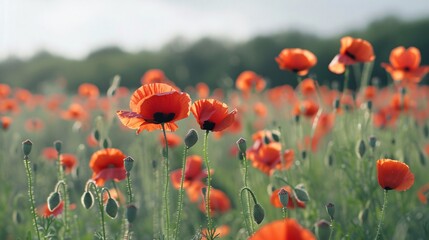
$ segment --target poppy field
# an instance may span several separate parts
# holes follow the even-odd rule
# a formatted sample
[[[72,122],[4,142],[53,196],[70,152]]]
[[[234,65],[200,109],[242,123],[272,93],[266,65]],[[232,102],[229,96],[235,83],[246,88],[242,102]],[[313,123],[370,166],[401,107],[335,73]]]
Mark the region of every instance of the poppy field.
[[[140,79],[136,79],[134,88],[121,87],[121,76],[115,76],[106,92],[91,82],[83,83],[70,95],[56,94],[44,95],[0,83],[0,190],[0,239],[249,239],[253,240],[278,239],[429,239],[429,226],[427,158],[429,154],[429,87],[420,83],[429,71],[429,67],[421,63],[422,57],[418,48],[399,46],[394,48],[380,66],[374,64],[377,50],[365,39],[346,36],[338,40],[339,50],[327,68],[343,80],[342,84],[330,86],[321,85],[312,69],[317,63],[317,57],[310,49],[286,48],[273,57],[272,64],[285,71],[294,73],[298,86],[282,85],[268,88],[267,80],[250,69],[234,77],[236,87],[228,89],[211,89],[203,80],[195,86],[176,86],[173,76],[168,76],[160,69],[149,69]],[[383,87],[371,74],[374,68],[384,68],[389,84]]]

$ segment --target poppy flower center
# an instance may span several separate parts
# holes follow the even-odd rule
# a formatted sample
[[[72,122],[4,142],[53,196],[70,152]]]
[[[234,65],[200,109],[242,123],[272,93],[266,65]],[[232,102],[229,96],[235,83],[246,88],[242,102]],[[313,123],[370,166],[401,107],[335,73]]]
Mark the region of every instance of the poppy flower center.
[[[203,130],[207,130],[212,131],[214,129],[215,125],[215,123],[207,120],[203,122],[202,128]]]
[[[410,67],[406,66],[408,67],[404,67],[404,71],[409,72],[411,70]]]
[[[392,190],[394,188],[386,187],[383,189],[388,190]]]
[[[351,53],[348,51],[346,51],[345,54],[347,56],[354,60],[356,60],[356,59],[355,55]]]
[[[153,114],[153,122],[158,124],[163,123],[169,122],[173,120],[175,116],[175,113],[167,113],[157,112]]]

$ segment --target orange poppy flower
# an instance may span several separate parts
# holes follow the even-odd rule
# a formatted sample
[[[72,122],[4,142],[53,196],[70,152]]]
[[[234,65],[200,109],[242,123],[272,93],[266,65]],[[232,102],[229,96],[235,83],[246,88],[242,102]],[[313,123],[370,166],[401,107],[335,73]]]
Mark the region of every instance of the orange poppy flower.
[[[353,38],[348,36],[341,39],[341,44],[340,53],[334,57],[329,66],[329,70],[334,73],[339,74],[344,73],[347,65],[352,65],[358,63],[369,62],[374,60],[375,58],[372,45],[367,41],[359,38]]]
[[[389,72],[393,80],[398,81],[403,81],[407,83],[417,83],[421,81],[425,74],[429,72],[429,66],[420,66],[421,56],[419,49],[414,47],[410,47],[406,49],[402,46],[399,46],[391,51],[389,59],[390,64],[386,63],[381,63],[382,67],[386,69],[387,72]]]
[[[423,204],[427,204],[429,195],[428,196],[429,190],[429,183],[426,184],[419,188],[419,190],[417,192],[418,198]]]
[[[64,169],[66,174],[70,174],[75,168],[77,165],[77,158],[76,156],[72,154],[65,153],[60,155],[60,159],[61,165],[62,165]]]
[[[260,170],[266,174],[269,175],[273,174],[276,169],[288,169],[292,166],[294,159],[294,150],[285,150],[283,154],[284,165],[282,162],[280,153],[281,149],[281,144],[277,142],[273,142],[265,144],[260,141],[255,143],[250,150],[247,151],[248,159],[252,162],[252,166]]]
[[[197,95],[199,99],[207,98],[209,96],[210,90],[207,84],[203,82],[199,82],[196,86],[196,89]]]
[[[210,210],[210,214],[213,215],[217,214],[224,213],[230,210],[231,206],[230,200],[226,194],[220,190],[212,188],[210,190],[210,207],[209,205]],[[206,206],[204,198],[200,203],[199,208],[202,212],[206,212]]]
[[[89,83],[82,83],[78,88],[78,92],[79,96],[86,98],[91,98],[93,99],[98,97],[99,95],[99,90],[97,86],[93,84]]]
[[[8,130],[12,122],[12,119],[10,117],[4,116],[2,117],[0,117],[0,122],[1,126],[4,131]]]
[[[5,98],[7,98],[9,95],[11,91],[11,89],[9,85],[5,84],[0,84],[0,99]]]
[[[273,191],[270,197],[270,201],[273,206],[277,208],[282,208],[283,206],[281,202],[280,203],[279,193],[281,189],[284,189],[288,194],[288,200],[287,209],[293,209],[297,207],[300,208],[305,208],[305,202],[301,201],[298,199],[290,186],[284,186],[283,188],[277,189]]]
[[[16,100],[20,101],[18,102],[26,103],[30,101],[32,97],[32,96],[31,92],[25,89],[16,89],[14,95]]]
[[[317,63],[317,59],[315,55],[311,52],[307,50],[298,48],[286,48],[281,51],[278,57],[275,58],[281,70],[288,70],[293,72],[301,76],[303,76],[307,74],[310,68],[311,68]]]
[[[86,141],[88,146],[94,148],[99,146],[99,143],[95,137],[93,133],[91,133],[87,135]]]
[[[136,133],[138,134],[144,130],[150,131],[162,128],[161,124],[164,124],[166,131],[175,131],[178,127],[175,122],[189,116],[189,111],[191,99],[187,93],[176,91],[172,86],[162,83],[154,83],[141,86],[131,95],[130,106],[131,111],[118,111],[117,114],[122,124],[131,129],[137,129]]]
[[[296,103],[293,109],[293,114],[294,116],[303,115],[310,118],[315,116],[319,109],[319,106],[312,100],[304,100],[304,101]]]
[[[211,131],[221,131],[227,128],[232,125],[235,120],[236,112],[237,114],[237,108],[228,113],[228,107],[226,104],[214,99],[202,99],[194,102],[191,108],[191,112],[192,112],[199,125],[202,130]]]
[[[375,97],[377,93],[377,88],[374,86],[367,86],[364,90],[364,96],[365,100],[373,100]]]
[[[256,231],[248,240],[268,240],[266,239],[275,240],[316,240],[316,238],[311,231],[302,227],[296,220],[292,219],[286,219],[282,220],[278,220],[265,225]]]
[[[410,99],[409,95],[407,95],[403,96],[403,95],[399,93],[395,93],[397,94],[394,94],[391,100],[391,102],[390,104],[392,108],[393,109],[397,111],[405,111],[405,112],[415,107],[415,103]]]
[[[262,102],[258,102],[253,105],[253,109],[256,115],[261,117],[265,117],[267,116],[267,112],[268,112],[266,107]]]
[[[42,150],[42,155],[44,159],[52,161],[56,161],[58,157],[58,153],[54,147],[47,147]]]
[[[266,84],[265,80],[254,72],[252,71],[244,71],[237,77],[236,84],[236,88],[246,94],[250,93],[250,92],[253,88],[258,92],[260,92],[265,89]]]
[[[187,195],[191,203],[192,202],[197,202],[201,199],[203,198],[202,189],[204,187],[206,187],[204,183],[200,181],[194,181],[194,182],[185,188]]]
[[[216,237],[219,238],[226,237],[230,232],[230,227],[226,225],[222,225],[217,227],[216,226],[216,230],[214,236],[218,236]],[[202,233],[202,239],[204,240],[208,239],[205,237],[207,234],[207,229],[202,229],[201,235]]]
[[[166,133],[167,140],[168,144],[169,147],[173,148],[179,146],[182,142],[182,141],[181,137],[173,133],[167,132],[169,133]],[[162,146],[165,146],[165,139],[163,133],[160,133],[158,139],[159,137],[160,142]]]
[[[414,176],[411,172],[407,164],[396,160],[386,159],[381,159],[377,161],[377,166],[378,182],[381,187],[386,190],[391,190],[393,189],[397,191],[404,191],[408,189],[413,185],[414,181]]]
[[[306,78],[301,82],[300,87],[301,93],[305,96],[309,96],[313,95],[316,91],[316,85],[314,80],[310,78]]]
[[[191,155],[186,158],[185,173],[185,180],[184,178],[183,186],[185,189],[196,182],[200,182],[203,178],[207,177],[207,171],[202,170],[202,164],[203,160],[200,156],[196,155]],[[176,189],[180,189],[180,184],[182,173],[181,175],[182,169],[178,169],[170,173],[170,175],[172,186]],[[211,170],[211,174],[212,172],[214,170]]]
[[[126,157],[119,149],[111,148],[106,148],[96,152],[92,155],[90,160],[89,165],[93,172],[92,178],[98,186],[104,186],[105,181],[112,180],[119,181],[124,180],[126,176],[126,172],[124,168],[124,160]]]
[[[61,214],[62,214],[64,207],[64,201],[60,201],[59,205],[52,211],[49,210],[47,203],[44,204],[38,207],[37,207],[36,211],[39,216],[47,218],[48,217],[52,216],[56,217]],[[74,210],[76,207],[76,205],[74,204],[70,204],[69,207],[70,210]]]
[[[63,111],[61,115],[63,119],[67,120],[78,121],[82,121],[88,118],[88,114],[86,110],[80,104],[76,103],[72,103],[66,111]]]
[[[399,117],[399,112],[393,109],[393,108],[389,106],[387,107],[382,108],[374,114],[373,118],[373,122],[374,126],[381,128],[390,127],[395,127],[396,123],[396,121]]]
[[[2,99],[0,102],[0,113],[15,113],[19,112],[20,108],[18,103],[17,100],[8,98],[10,99]]]
[[[37,118],[30,118],[25,121],[25,127],[26,131],[31,132],[38,132],[44,129],[44,123],[41,119]]]
[[[156,83],[164,83],[169,85],[173,87],[175,90],[180,91],[180,90],[172,81],[168,79],[162,70],[158,69],[151,69],[145,72],[145,73],[140,80],[142,85]]]

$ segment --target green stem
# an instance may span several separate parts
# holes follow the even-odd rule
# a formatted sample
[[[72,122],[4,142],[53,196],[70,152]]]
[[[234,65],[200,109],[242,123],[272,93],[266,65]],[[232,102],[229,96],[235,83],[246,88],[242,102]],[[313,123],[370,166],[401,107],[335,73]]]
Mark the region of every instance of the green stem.
[[[58,178],[59,184],[61,181],[63,186],[64,204],[64,211],[63,220],[65,228],[64,234],[63,238],[66,239],[68,233],[69,234],[70,233],[70,229],[68,217],[68,207],[69,209],[68,193],[67,189],[68,187],[65,180],[64,170],[63,166],[61,162],[61,154],[59,151],[57,156],[58,170]]]
[[[177,214],[176,223],[174,234],[174,238],[172,239],[177,239],[177,238],[179,231],[181,220],[181,215],[183,204],[183,195],[184,189],[183,187],[185,176],[186,160],[188,147],[186,146],[185,145],[184,150],[182,162],[181,180],[180,184],[179,197]]]
[[[127,179],[127,183],[126,181],[127,189],[127,205],[130,205],[133,201],[133,195],[132,191],[130,173],[128,172],[126,173]],[[123,231],[123,239],[129,239],[129,234],[131,226],[131,225],[126,218],[126,211],[124,212]],[[118,191],[118,189],[115,190]],[[116,183],[115,186],[116,188]]]
[[[95,195],[97,203],[98,201],[100,216],[100,220],[102,231],[102,240],[106,240],[105,220],[104,216],[104,212],[103,201],[102,196],[99,195],[102,194],[103,194],[104,189],[100,192],[98,188],[93,181],[89,181],[87,184],[87,190],[88,190],[92,187],[96,194]],[[110,197],[110,195],[109,191],[107,191],[109,195]]]
[[[331,219],[330,230],[330,232],[328,240],[331,240],[332,238],[332,237],[334,230],[334,221],[335,220]]]
[[[376,236],[375,235],[375,240],[378,240],[380,236],[379,236],[381,231],[382,225],[384,218],[384,214],[387,203],[387,191],[389,190],[384,190],[384,199],[382,208],[381,213],[380,219],[378,224]]]
[[[243,213],[247,231],[249,236],[251,236],[253,234],[254,230],[253,222],[250,215],[250,195],[251,194],[247,193],[246,201],[246,205],[245,207],[242,200],[242,196],[240,196],[241,206],[242,204]],[[246,154],[244,153],[242,153],[244,169],[243,180],[244,184],[244,188],[242,189],[249,189],[248,186],[247,181],[248,183],[248,167],[247,163]]]
[[[286,219],[287,217],[287,208],[286,207],[282,207],[282,215],[283,219]]]
[[[41,236],[39,231],[38,224],[37,225],[38,220],[35,209],[35,204],[33,186],[32,179],[32,175],[31,171],[30,162],[28,158],[28,156],[24,156],[24,160],[26,171],[28,182],[28,192],[30,204],[30,209],[33,220],[33,224],[37,234],[39,240],[41,239]]]
[[[161,124],[165,142],[165,151],[163,155],[164,157],[164,168],[165,172],[164,173],[165,177],[164,188],[164,201],[165,221],[165,235],[166,239],[170,239],[170,230],[169,209],[169,203],[168,199],[169,195],[169,172],[168,151],[168,142],[164,123]]]
[[[210,196],[211,182],[210,163],[208,157],[207,151],[208,145],[208,138],[209,130],[206,130],[204,138],[203,148],[203,152],[204,160],[206,165],[207,173],[207,186],[205,199],[206,207],[207,221],[208,223],[207,227],[207,231],[208,235],[212,235],[210,234],[213,233],[212,228],[212,221],[210,213]]]

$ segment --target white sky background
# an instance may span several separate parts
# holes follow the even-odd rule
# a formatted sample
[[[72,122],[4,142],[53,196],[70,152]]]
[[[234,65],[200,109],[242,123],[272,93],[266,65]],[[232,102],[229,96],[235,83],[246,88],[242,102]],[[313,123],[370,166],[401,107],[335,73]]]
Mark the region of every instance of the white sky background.
[[[127,51],[136,51],[144,49],[156,49],[177,36],[181,36],[188,40],[193,41],[205,36],[228,39],[234,41],[242,41],[260,34],[266,34],[293,29],[297,29],[325,36],[337,34],[350,29],[360,28],[375,19],[388,15],[395,15],[404,19],[416,19],[429,16],[429,0],[361,0],[357,1],[347,0],[272,0],[268,1],[256,0],[155,0],[151,1],[143,0],[0,0],[0,60],[10,56],[29,57],[43,49],[56,54],[74,58],[83,58],[93,50],[106,46],[117,45]]]

